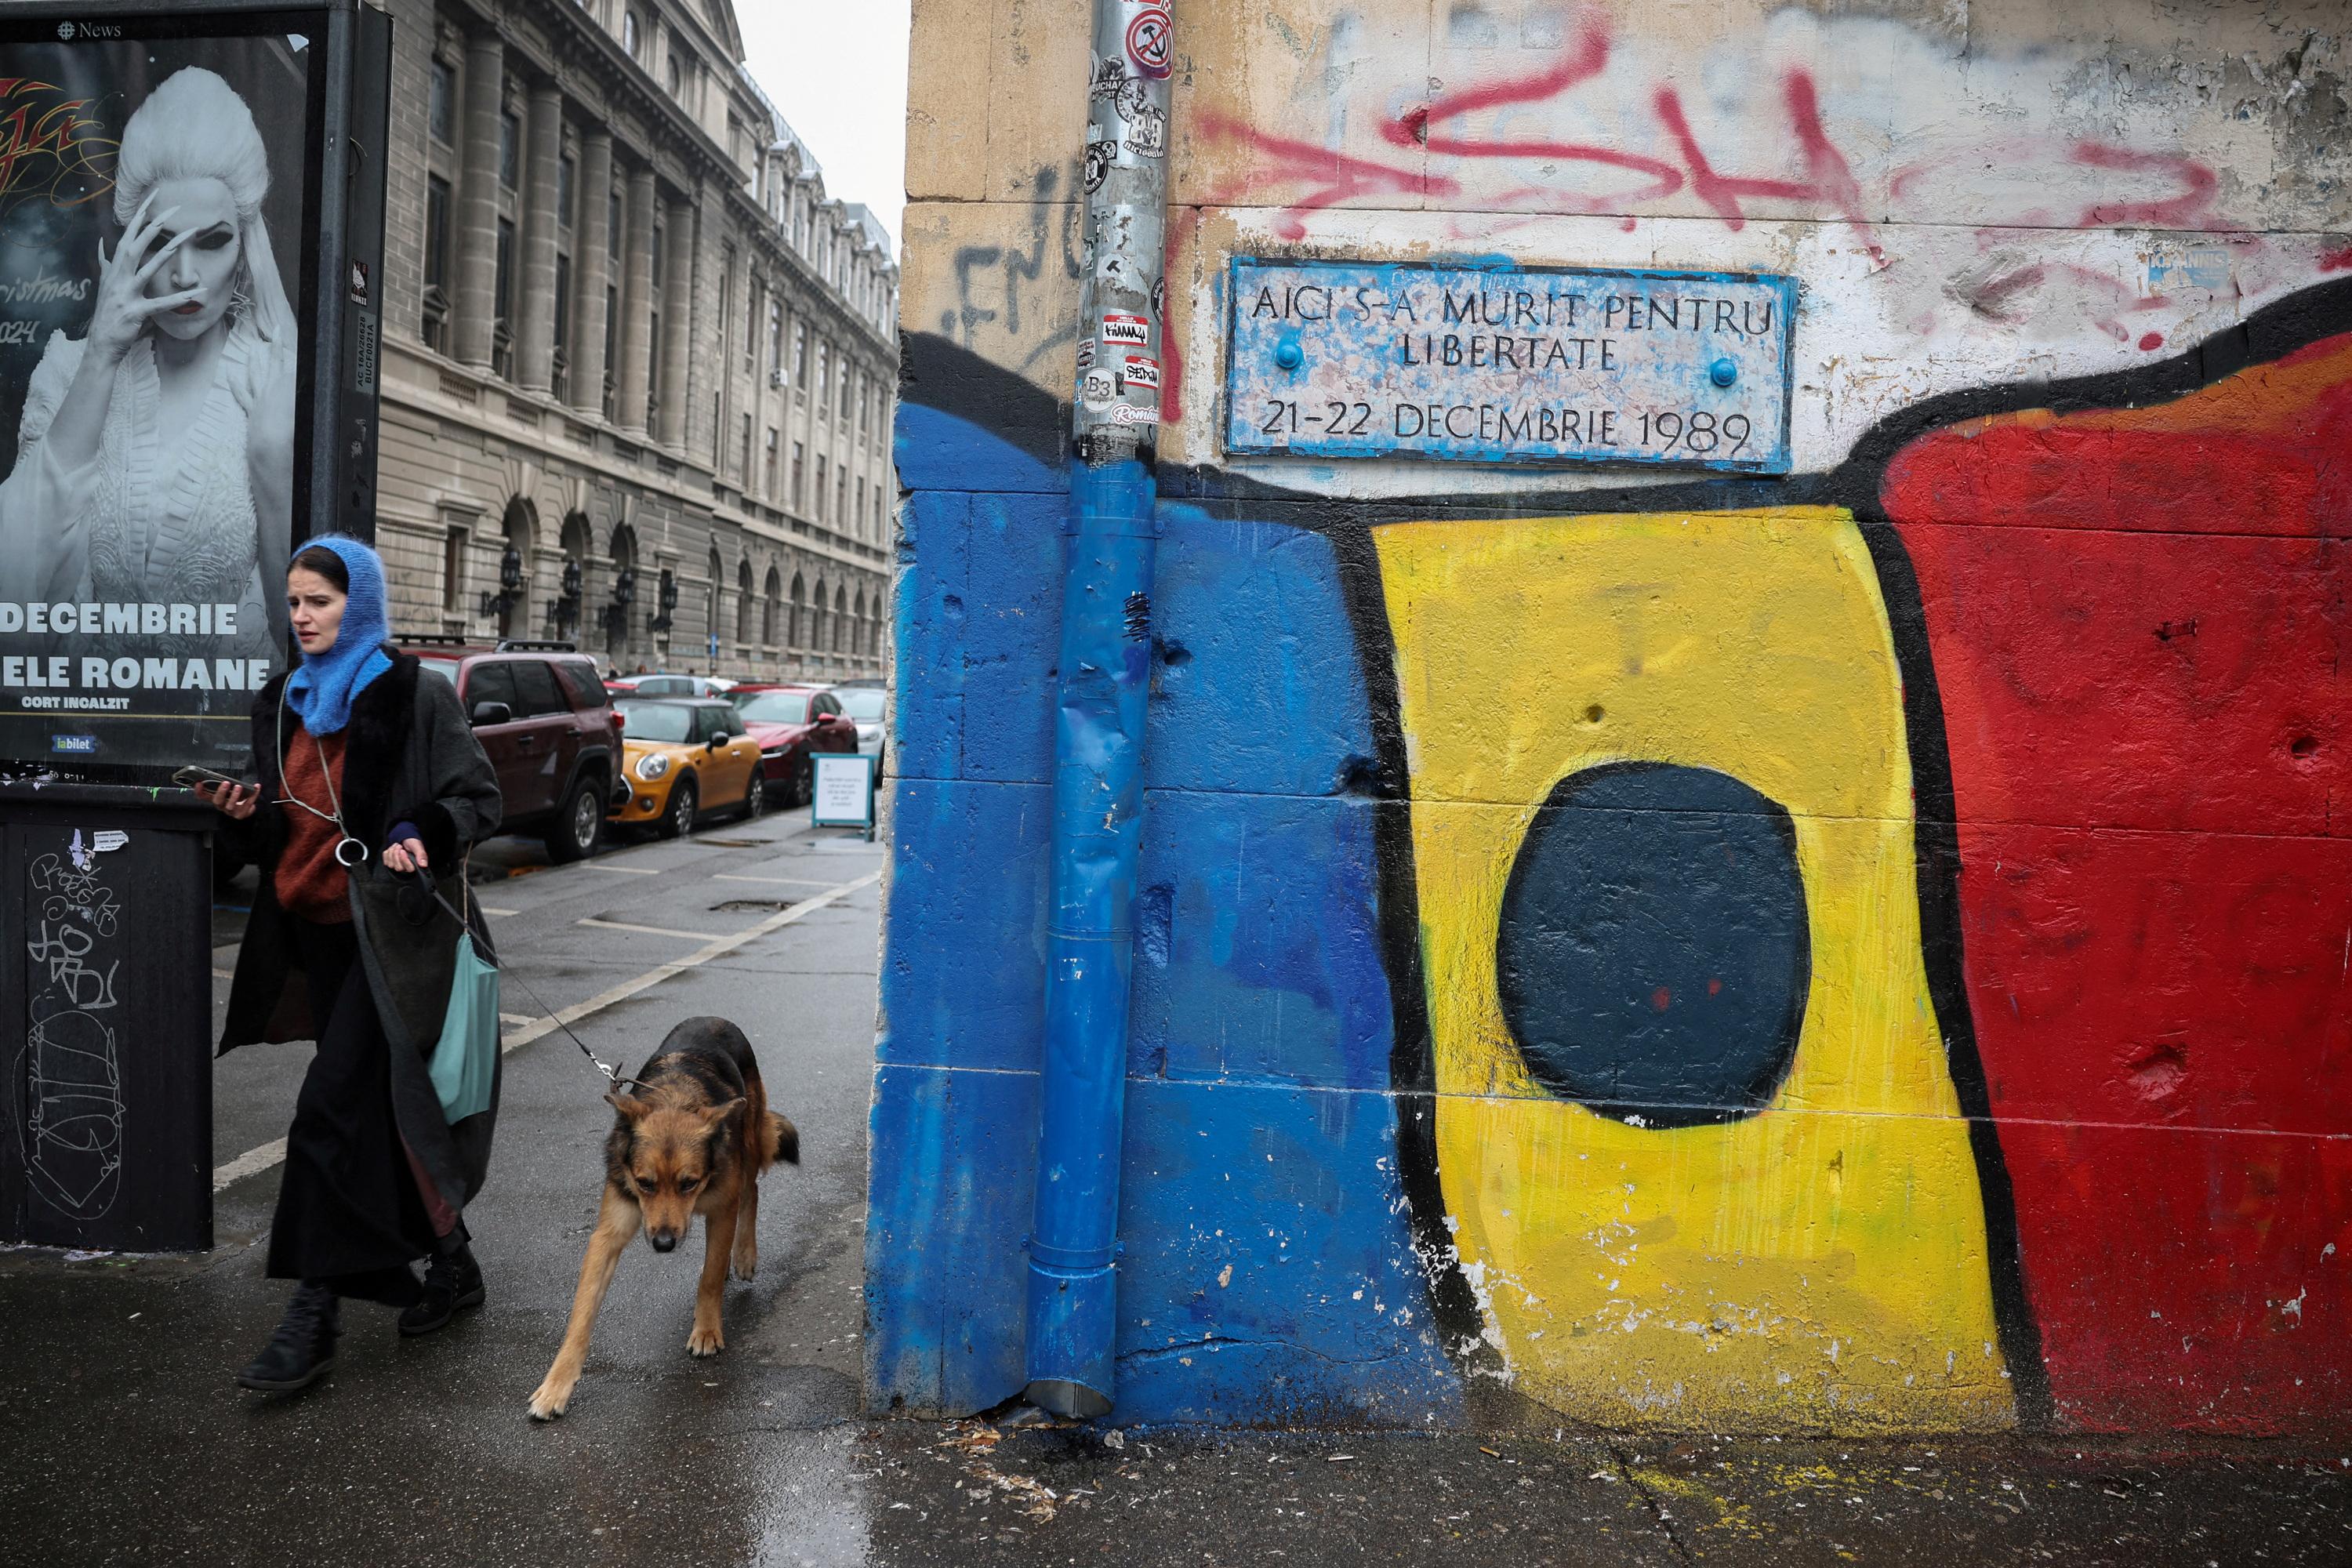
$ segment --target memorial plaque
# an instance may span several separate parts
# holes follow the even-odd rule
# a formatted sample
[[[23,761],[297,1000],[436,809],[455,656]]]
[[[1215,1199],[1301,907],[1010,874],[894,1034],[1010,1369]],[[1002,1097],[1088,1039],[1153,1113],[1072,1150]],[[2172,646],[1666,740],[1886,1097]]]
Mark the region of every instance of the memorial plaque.
[[[1416,457],[1506,463],[1622,462],[1766,473],[1787,473],[1794,279],[1772,275],[1332,261],[1272,262],[1237,258],[1232,263],[1225,447],[1229,452],[1339,458]]]

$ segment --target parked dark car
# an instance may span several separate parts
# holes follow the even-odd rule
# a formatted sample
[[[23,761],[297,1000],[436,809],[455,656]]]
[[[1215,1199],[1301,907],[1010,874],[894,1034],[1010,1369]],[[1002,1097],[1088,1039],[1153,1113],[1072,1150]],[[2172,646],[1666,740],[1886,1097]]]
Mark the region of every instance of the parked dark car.
[[[797,684],[744,684],[728,693],[735,711],[761,748],[764,773],[770,789],[787,807],[805,804],[813,795],[813,756],[818,752],[851,752],[858,750],[856,728],[842,712],[838,701],[821,689]]]
[[[593,660],[567,643],[507,640],[489,647],[426,638],[401,638],[428,672],[452,682],[498,776],[506,811],[502,831],[542,837],[551,860],[567,863],[593,853],[609,807],[628,795],[618,770],[622,749],[620,722]]]

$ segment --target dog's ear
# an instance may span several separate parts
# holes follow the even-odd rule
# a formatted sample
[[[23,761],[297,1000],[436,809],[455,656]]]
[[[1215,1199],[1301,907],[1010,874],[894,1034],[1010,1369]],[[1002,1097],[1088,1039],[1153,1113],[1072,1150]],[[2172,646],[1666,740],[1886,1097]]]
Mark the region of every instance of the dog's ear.
[[[626,1120],[633,1123],[641,1121],[652,1108],[648,1102],[614,1091],[605,1094],[604,1098]]]
[[[743,1110],[747,1100],[740,1096],[722,1104],[711,1108],[701,1113],[706,1128],[716,1131],[730,1125]]]

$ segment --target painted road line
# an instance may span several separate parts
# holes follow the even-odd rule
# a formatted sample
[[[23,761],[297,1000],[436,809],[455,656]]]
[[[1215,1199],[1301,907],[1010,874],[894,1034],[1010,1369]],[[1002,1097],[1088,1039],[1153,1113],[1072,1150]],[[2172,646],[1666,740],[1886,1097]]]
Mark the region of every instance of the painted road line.
[[[509,918],[518,915],[522,911],[512,909],[494,908],[478,903],[476,907],[483,915],[492,918]]]
[[[772,885],[827,887],[834,885],[822,879],[751,876],[719,873],[711,879]]]
[[[712,942],[694,953],[658,967],[526,1028],[502,1044],[509,1052],[541,1037],[562,1025],[572,1025],[678,974],[688,972],[878,881],[883,874],[878,869],[852,881],[839,885],[762,920],[740,933]]]
[[[587,869],[620,874],[641,875],[661,875],[661,868],[626,867],[592,860],[584,863]]]
[[[247,1151],[232,1161],[215,1168],[213,1176],[213,1191],[218,1193],[236,1182],[267,1169],[283,1161],[287,1152],[287,1140],[279,1138]]]
[[[215,967],[212,971],[213,977],[219,980],[234,980],[234,971]]]
[[[558,1026],[573,1025],[674,977],[691,971],[879,881],[882,872],[878,869],[849,882],[830,886],[827,890],[766,918],[739,934],[715,940],[682,959],[665,963],[559,1013],[520,1025],[502,1039],[501,1052],[511,1052],[554,1031]],[[213,1190],[216,1193],[237,1181],[275,1165],[285,1158],[286,1143],[282,1138],[248,1151],[214,1171]]]
[[[501,1012],[499,1016],[501,1024],[511,1026],[523,1026],[531,1025],[539,1021],[537,1016]]]
[[[724,939],[726,934],[647,926],[592,917],[575,921],[577,925],[687,940],[706,942]]]

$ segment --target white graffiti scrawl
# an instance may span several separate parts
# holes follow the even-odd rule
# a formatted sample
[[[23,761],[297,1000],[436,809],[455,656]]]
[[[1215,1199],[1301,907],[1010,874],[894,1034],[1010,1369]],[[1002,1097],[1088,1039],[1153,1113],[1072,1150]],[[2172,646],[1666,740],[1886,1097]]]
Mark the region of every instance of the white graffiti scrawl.
[[[26,1163],[31,1190],[58,1212],[77,1221],[100,1218],[111,1209],[120,1193],[124,1109],[116,1036],[107,1016],[116,1011],[121,905],[100,879],[101,862],[77,830],[68,854],[38,856],[29,867],[28,985],[31,1020],[18,1077],[26,1086]]]

